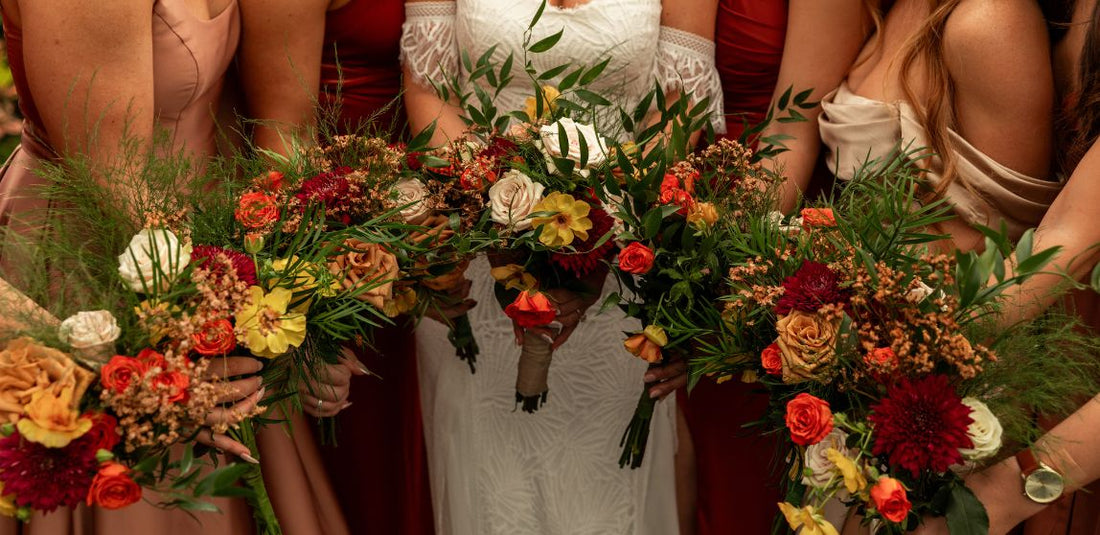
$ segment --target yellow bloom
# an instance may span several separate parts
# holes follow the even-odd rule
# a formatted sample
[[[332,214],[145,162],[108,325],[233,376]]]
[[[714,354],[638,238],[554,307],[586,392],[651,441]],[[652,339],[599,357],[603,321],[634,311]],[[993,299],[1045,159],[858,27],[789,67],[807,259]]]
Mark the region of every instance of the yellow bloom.
[[[588,237],[588,230],[592,228],[592,223],[588,216],[591,207],[585,202],[577,200],[565,193],[555,192],[547,196],[534,207],[534,212],[551,214],[547,216],[532,218],[532,226],[539,230],[539,241],[548,247],[558,248],[570,245],[575,237],[585,241]]]
[[[663,347],[667,345],[668,339],[666,332],[660,326],[654,325],[650,325],[644,328],[643,333],[645,337],[658,346]]]
[[[788,503],[779,503],[778,505],[787,520],[791,530],[797,530],[802,527],[801,535],[839,535],[835,527],[818,513],[810,506],[806,506],[800,509]]]
[[[826,453],[827,459],[833,463],[838,473],[843,477],[845,486],[849,493],[854,494],[862,493],[867,488],[867,481],[861,469],[850,459],[838,450],[834,448],[829,448]]]
[[[251,300],[237,316],[238,340],[257,356],[271,358],[284,354],[292,347],[297,347],[304,341],[306,334],[306,316],[300,313],[287,311],[294,293],[285,288],[277,287],[267,294],[259,286],[251,286],[250,291]]]
[[[395,290],[393,298],[385,300],[382,309],[384,314],[388,317],[393,318],[411,311],[416,305],[418,300],[416,292],[410,288],[406,288],[402,290]]]
[[[704,230],[713,226],[718,221],[718,213],[716,208],[712,203],[706,202],[699,202],[692,207],[687,216],[688,223],[700,230]]]
[[[150,345],[156,345],[169,333],[168,324],[181,310],[179,306],[155,299],[148,299],[139,303],[133,310],[139,319],[142,326],[148,334]]]
[[[500,267],[495,267],[491,269],[491,274],[494,279],[508,290],[528,291],[537,288],[538,285],[535,277],[525,271],[523,267],[517,264],[508,264]]]
[[[61,448],[66,446],[72,441],[86,433],[93,426],[90,418],[82,417],[75,407],[73,386],[63,386],[57,395],[50,389],[41,390],[32,395],[31,401],[25,408],[26,416],[17,422],[16,427],[24,438],[50,448]]]
[[[536,96],[527,97],[525,101],[525,111],[529,119],[533,121],[552,114],[556,107],[555,100],[560,96],[560,92],[556,87],[548,85],[541,86],[543,98],[543,105],[542,114],[538,114]]]
[[[0,515],[8,517],[15,517],[19,508],[15,504],[15,495],[11,494],[5,495],[3,493],[3,483],[0,481]]]

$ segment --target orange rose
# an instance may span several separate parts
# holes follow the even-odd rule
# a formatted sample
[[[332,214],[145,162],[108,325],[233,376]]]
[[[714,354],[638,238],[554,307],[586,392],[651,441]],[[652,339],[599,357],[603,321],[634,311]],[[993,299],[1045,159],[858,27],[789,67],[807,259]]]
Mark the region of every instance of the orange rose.
[[[167,363],[165,355],[149,348],[147,348],[140,351],[135,358],[145,366],[148,371],[156,367],[162,370],[167,370]]]
[[[236,335],[232,324],[227,318],[206,322],[199,331],[192,335],[195,353],[206,356],[226,355],[236,347]]]
[[[245,227],[249,229],[257,229],[262,228],[278,220],[279,212],[275,197],[261,192],[251,192],[242,195],[235,213],[235,218]]]
[[[634,274],[644,274],[648,272],[652,269],[655,256],[652,250],[648,247],[639,242],[633,242],[621,251],[618,256],[619,260],[619,268],[624,272]]]
[[[906,519],[911,508],[911,504],[907,498],[906,490],[898,480],[885,476],[880,478],[872,488],[870,494],[876,508],[883,517],[892,522],[901,523]]]
[[[780,350],[777,343],[773,343],[762,351],[761,358],[762,366],[769,375],[782,375],[782,359]]]
[[[253,181],[261,187],[269,191],[278,191],[282,189],[285,184],[285,178],[283,173],[276,171],[270,171],[266,174],[258,177]]]
[[[660,326],[650,325],[645,328],[643,332],[632,336],[624,342],[624,346],[628,352],[652,364],[662,360],[662,355],[661,348],[665,346],[668,342],[667,334]]]
[[[798,445],[807,446],[815,444],[819,442],[833,430],[833,417],[828,402],[806,393],[802,393],[787,403],[785,420],[793,442]]]
[[[117,355],[100,369],[101,383],[104,388],[114,393],[119,394],[125,392],[134,381],[140,381],[148,370],[147,366],[136,358]]]
[[[887,347],[883,347],[874,349],[864,357],[864,362],[873,367],[887,370],[892,369],[897,365],[898,361],[897,356],[891,348]]]
[[[553,321],[556,316],[556,312],[546,295],[538,292],[525,291],[520,293],[514,301],[505,308],[505,313],[522,327],[526,328],[545,325]]]
[[[117,462],[108,462],[101,465],[89,489],[86,501],[88,506],[98,506],[107,509],[119,509],[134,504],[142,498],[142,489],[129,475],[129,468]]]
[[[161,389],[166,401],[170,403],[177,403],[186,402],[189,398],[189,393],[188,389],[190,380],[188,376],[178,372],[163,372],[157,375],[153,378],[152,383],[155,388]]]
[[[816,227],[834,227],[837,225],[832,208],[806,208],[801,210],[802,223],[804,231]]]

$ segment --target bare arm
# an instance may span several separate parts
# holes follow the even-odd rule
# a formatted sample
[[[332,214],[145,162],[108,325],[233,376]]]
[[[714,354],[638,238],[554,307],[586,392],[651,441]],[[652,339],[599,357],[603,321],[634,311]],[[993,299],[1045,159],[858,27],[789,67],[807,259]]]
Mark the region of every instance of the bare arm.
[[[773,101],[773,105],[789,87],[796,93],[812,88],[810,101],[816,102],[840,85],[872,29],[871,18],[862,0],[791,0],[783,56]],[[782,192],[781,209],[787,211],[793,209],[800,195],[809,184],[820,150],[820,135],[818,131],[818,118],[822,109],[818,106],[810,110],[801,110],[808,120],[803,122],[781,123],[775,121],[764,131],[763,136],[785,135],[792,138],[783,142],[790,150],[780,154],[773,161],[774,169],[783,173],[786,177]]]
[[[416,4],[424,4],[425,0],[406,0],[407,18],[405,33],[402,38],[402,55],[404,98],[411,132],[419,132],[435,122],[436,127],[431,143],[439,146],[450,140],[463,137],[467,127],[461,119],[461,110],[452,102],[444,102],[431,85],[429,81],[442,82],[445,80],[425,80],[425,73],[410,64],[409,54],[413,47],[424,46],[428,43],[417,42],[417,33],[409,34],[411,25],[415,23],[409,9],[417,9]],[[449,66],[451,71],[457,71],[457,60],[452,66],[444,65],[441,72],[445,75],[454,75],[458,72],[447,72]],[[436,65],[419,65],[425,69],[431,69]],[[433,58],[427,61],[439,62],[439,58]],[[448,46],[445,42],[436,44]],[[457,52],[452,59],[457,59]]]
[[[307,135],[315,125],[315,112],[320,81],[321,61],[325,27],[325,15],[333,0],[241,0],[243,27],[240,55],[240,67],[250,116],[260,121],[254,132],[253,139],[257,146],[284,154],[289,153],[291,140]]]
[[[693,37],[700,38],[699,47],[709,43],[708,59],[700,55],[695,58],[690,57],[702,53],[698,50],[681,50],[675,54],[659,53],[658,60],[669,62],[661,71],[669,70],[673,71],[660,82],[666,86],[680,81],[676,77],[689,74],[699,75],[703,73],[683,73],[684,66],[678,63],[705,60],[710,62],[708,76],[713,77],[709,80],[696,76],[692,79],[683,79],[684,84],[690,86],[685,89],[689,95],[709,94],[713,102],[722,103],[721,85],[714,64],[713,47],[718,0],[665,0],[662,4],[661,27],[689,33]],[[666,99],[670,104],[681,98],[684,88],[666,92]],[[701,133],[696,131],[691,133],[688,142],[688,147],[694,147]],[[654,123],[660,118],[655,114],[649,119],[649,125]],[[668,45],[663,42],[658,46],[676,48],[681,45]],[[718,117],[716,122],[724,122],[724,117]]]

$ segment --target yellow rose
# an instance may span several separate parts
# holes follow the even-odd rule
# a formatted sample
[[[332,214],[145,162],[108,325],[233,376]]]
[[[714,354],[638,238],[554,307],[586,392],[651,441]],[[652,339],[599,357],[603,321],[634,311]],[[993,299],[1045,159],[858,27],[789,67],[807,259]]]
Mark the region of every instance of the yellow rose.
[[[783,381],[789,384],[826,378],[832,370],[836,360],[835,345],[841,321],[840,317],[827,321],[817,314],[795,310],[777,320],[776,327],[779,336],[776,342],[780,350],[783,366],[782,373]]]
[[[852,460],[835,448],[829,448],[826,453],[828,460],[833,463],[836,471],[843,477],[845,486],[849,493],[854,495],[863,493],[867,486],[867,481],[860,467]]]
[[[24,337],[11,340],[0,353],[0,423],[14,423],[27,413],[27,407],[37,392],[48,390],[56,395],[61,393],[63,389],[68,388],[72,402],[71,409],[75,411],[88,386],[93,382],[95,375],[90,371],[78,365],[67,355],[57,350],[40,345],[29,338]]]
[[[699,202],[692,207],[687,216],[688,223],[700,230],[704,230],[713,226],[718,221],[718,213],[716,208],[712,203],[706,202]]]
[[[543,117],[552,115],[556,107],[555,100],[560,96],[560,92],[556,87],[548,85],[544,85],[541,87],[543,98],[542,114],[538,114],[537,105],[537,100],[535,96],[528,97],[525,101],[525,111],[528,117],[531,121],[535,121]]]

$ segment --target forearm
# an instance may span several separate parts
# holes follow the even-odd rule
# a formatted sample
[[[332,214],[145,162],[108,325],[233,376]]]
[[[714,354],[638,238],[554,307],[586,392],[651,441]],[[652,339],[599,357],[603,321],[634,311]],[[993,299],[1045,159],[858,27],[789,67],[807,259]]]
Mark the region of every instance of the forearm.
[[[411,133],[418,133],[435,123],[435,128],[431,141],[431,146],[441,146],[452,140],[465,137],[467,130],[467,126],[461,118],[461,109],[453,103],[442,100],[435,90],[414,82],[410,81],[411,75],[406,70],[405,96],[404,96]]]
[[[779,135],[791,137],[782,143],[789,149],[771,159],[765,160],[765,165],[771,166],[771,170],[785,178],[780,189],[779,210],[785,213],[793,210],[811,181],[820,151],[820,138],[817,131],[817,113],[812,113],[805,122],[791,123],[774,123],[762,133],[764,137]]]

